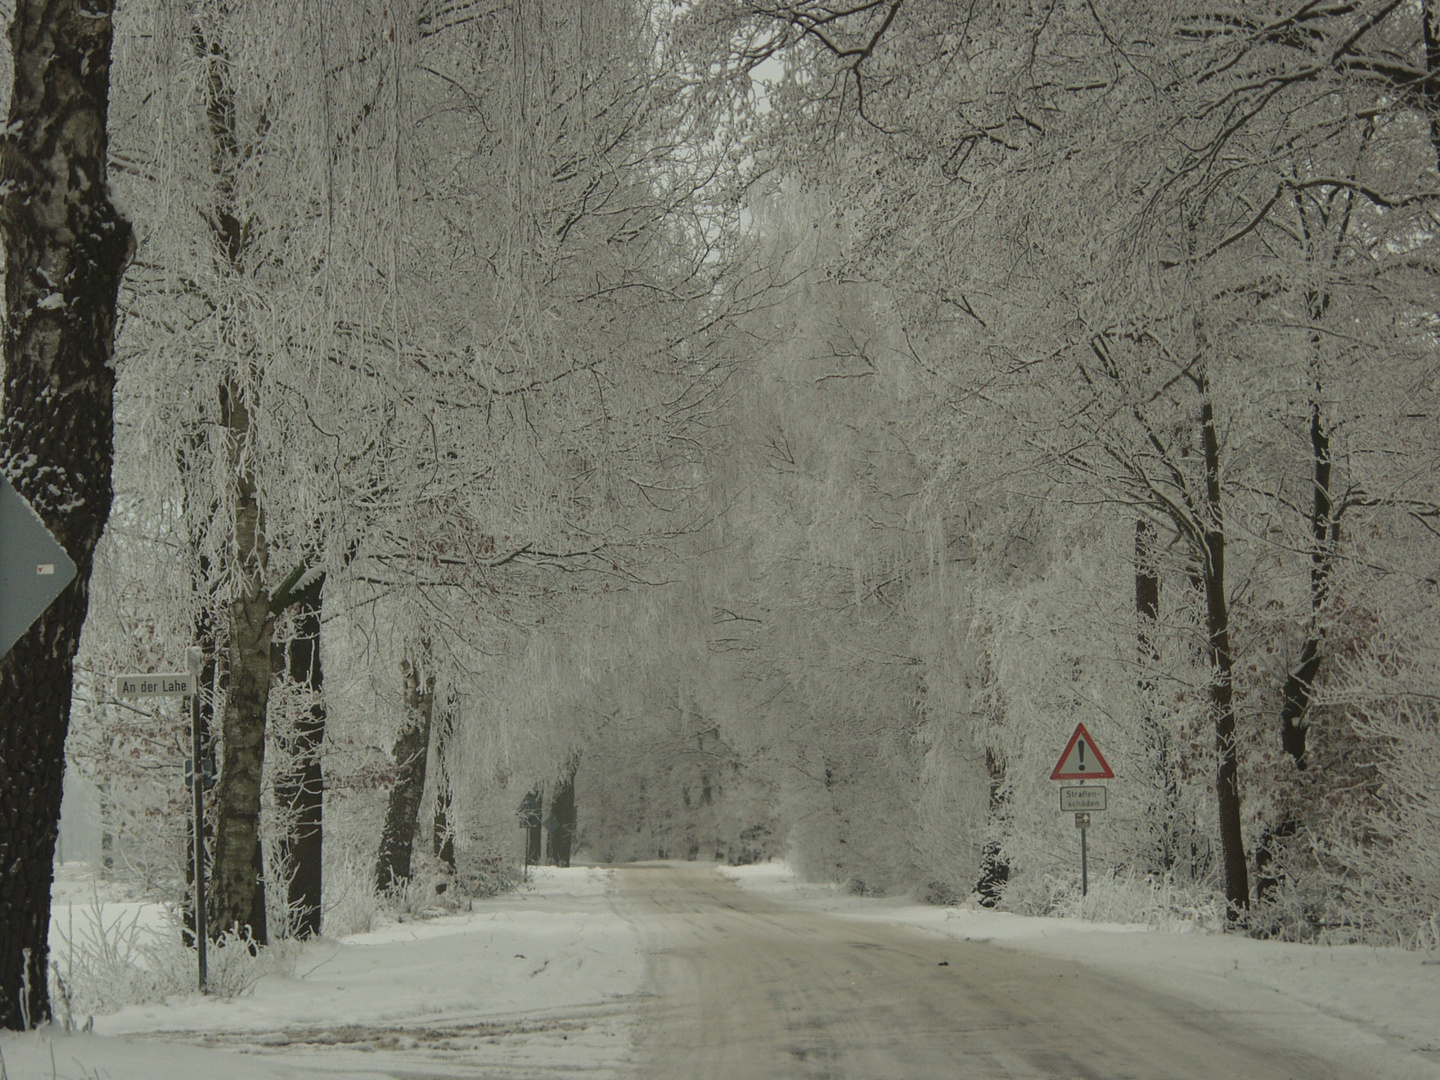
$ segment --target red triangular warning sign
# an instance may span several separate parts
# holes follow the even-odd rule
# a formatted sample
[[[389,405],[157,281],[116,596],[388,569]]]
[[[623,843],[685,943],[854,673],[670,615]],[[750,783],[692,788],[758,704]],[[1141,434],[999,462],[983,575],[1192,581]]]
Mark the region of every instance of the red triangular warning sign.
[[[1097,748],[1092,738],[1082,723],[1077,726],[1051,775],[1051,780],[1113,779],[1114,774]]]

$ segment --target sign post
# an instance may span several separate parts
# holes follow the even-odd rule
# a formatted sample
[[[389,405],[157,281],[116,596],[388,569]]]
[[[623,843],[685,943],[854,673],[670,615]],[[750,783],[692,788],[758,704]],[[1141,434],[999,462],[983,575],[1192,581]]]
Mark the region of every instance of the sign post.
[[[1083,787],[1086,780],[1114,778],[1114,774],[1081,722],[1076,728],[1051,774],[1051,780],[1078,780],[1082,786],[1060,788],[1062,812],[1073,811],[1075,815],[1075,826],[1080,832],[1082,883],[1082,897],[1088,895],[1088,866],[1087,833],[1091,823],[1091,812],[1106,810],[1106,788],[1102,786]]]
[[[201,660],[200,650],[191,648],[187,656],[188,671],[175,673],[139,673],[115,676],[115,697],[189,697],[192,729],[192,754],[188,776],[192,798],[192,825],[194,873],[194,928],[198,966],[198,988],[201,994],[207,993],[208,973],[205,876],[205,859],[203,825],[203,795],[205,780],[201,724],[201,705],[198,685]]]
[[[198,967],[198,989],[202,995],[207,993],[207,945],[208,941],[204,831],[203,826],[204,804],[205,766],[201,722],[201,702],[198,684],[203,665],[203,652],[197,648],[191,648],[187,654],[187,666],[196,683],[190,695],[192,734],[192,825],[194,860],[194,920]]]

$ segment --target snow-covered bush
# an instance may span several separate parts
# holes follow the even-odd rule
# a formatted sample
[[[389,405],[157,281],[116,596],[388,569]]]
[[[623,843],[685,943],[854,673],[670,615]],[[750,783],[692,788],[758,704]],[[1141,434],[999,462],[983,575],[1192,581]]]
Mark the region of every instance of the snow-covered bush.
[[[1427,603],[1410,607],[1411,626],[1391,618],[1389,632],[1357,634],[1347,642],[1332,642],[1339,656],[1307,726],[1307,768],[1290,772],[1282,787],[1293,828],[1286,836],[1272,838],[1271,880],[1249,921],[1254,932],[1290,940],[1335,944],[1359,942],[1429,950],[1440,944],[1440,847],[1440,785],[1433,776],[1434,762],[1440,759],[1440,715],[1433,690],[1440,678],[1440,651],[1427,643],[1435,615]],[[1406,611],[1400,599],[1392,596],[1376,610]]]
[[[1156,929],[1174,931],[1196,928],[1216,931],[1224,928],[1224,897],[1206,885],[1178,882],[1170,875],[1143,874],[1130,870],[1105,872],[1091,876],[1086,894],[1082,897],[1079,876],[1047,873],[1019,874],[1006,889],[1000,908],[1018,913],[1082,919],[1098,922],[1145,925]]]
[[[171,996],[197,993],[198,966],[195,950],[187,946],[180,914],[151,905],[109,905],[97,898],[76,917],[74,905],[60,934],[61,947],[52,950],[50,968],[51,990],[58,1020],[70,1029],[88,1023],[80,1018],[112,1012],[126,1005],[161,1001]],[[207,993],[228,999],[246,993],[266,974],[291,974],[295,961],[295,948],[285,944],[257,949],[247,936],[228,932],[212,943],[207,952]]]
[[[472,839],[470,844],[459,849],[456,854],[456,869],[452,879],[456,897],[479,898],[492,896],[515,889],[521,881],[521,869],[514,862],[507,860],[498,845],[484,844]]]
[[[322,933],[326,938],[338,939],[351,934],[370,932],[383,905],[374,890],[374,869],[370,862],[347,858],[328,861],[325,868],[324,908],[322,914]]]

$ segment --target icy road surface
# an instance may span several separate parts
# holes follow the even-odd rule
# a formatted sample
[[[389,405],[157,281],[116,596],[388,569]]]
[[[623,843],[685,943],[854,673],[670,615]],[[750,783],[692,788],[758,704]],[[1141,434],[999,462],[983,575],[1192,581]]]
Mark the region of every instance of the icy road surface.
[[[781,864],[720,871],[702,863],[542,871],[526,890],[475,903],[474,910],[301,947],[292,974],[267,976],[248,994],[231,1000],[185,995],[95,1018],[95,1034],[0,1033],[0,1051],[9,1080],[371,1080],[562,1080],[807,1080],[990,1080],[994,1078],[1203,1080],[1440,1080],[1440,959],[1396,950],[1304,947],[1215,934],[1146,932],[1142,928],[849,897],[830,887],[802,885]]]
[[[1209,1012],[1066,961],[1033,956],[980,943],[938,939],[903,926],[857,921],[780,904],[740,890],[708,870],[666,867],[623,872],[620,887],[635,912],[642,914],[661,1006],[642,1020],[636,1076],[649,1080],[754,1080],[814,1078],[868,1080],[1092,1080],[1130,1078],[1149,1080],[1324,1080],[1377,1075],[1345,1071],[1311,1054],[1278,1043],[1252,1020],[1229,1012]],[[1284,1015],[1259,1017],[1273,1025]]]

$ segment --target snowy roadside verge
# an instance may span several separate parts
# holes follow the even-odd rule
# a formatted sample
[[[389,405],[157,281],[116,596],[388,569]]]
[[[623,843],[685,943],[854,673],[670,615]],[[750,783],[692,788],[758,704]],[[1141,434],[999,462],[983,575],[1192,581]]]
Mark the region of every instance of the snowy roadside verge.
[[[194,1080],[297,1080],[323,1076],[390,1076],[399,1072],[460,1077],[494,1075],[497,1069],[528,1077],[572,1075],[582,1066],[596,1076],[616,1075],[628,1051],[634,997],[640,989],[645,963],[632,925],[614,911],[612,870],[538,868],[527,888],[475,903],[473,911],[387,926],[369,933],[297,946],[292,975],[267,975],[246,995],[229,999],[179,994],[157,1004],[128,1006],[94,1020],[94,1034],[69,1035],[56,1031],[0,1035],[0,1048],[10,1080]]]
[[[902,898],[866,898],[847,895],[837,886],[804,883],[786,864],[773,862],[754,866],[716,868],[746,890],[779,902],[849,918],[909,926],[957,940],[983,942],[1075,962],[1210,1011],[1233,1012],[1239,1022],[1255,1025],[1365,1074],[1397,1080],[1435,1080],[1440,1077],[1440,963],[1428,962],[1425,954],[1364,946],[1323,947],[1261,941],[1234,934],[1156,931],[1144,926],[1013,915],[976,907],[937,907]]]

